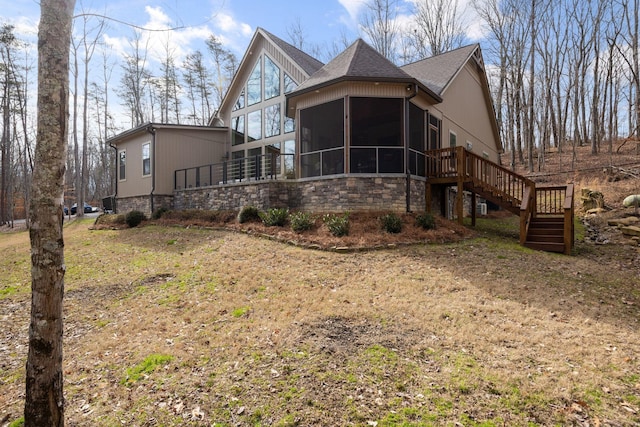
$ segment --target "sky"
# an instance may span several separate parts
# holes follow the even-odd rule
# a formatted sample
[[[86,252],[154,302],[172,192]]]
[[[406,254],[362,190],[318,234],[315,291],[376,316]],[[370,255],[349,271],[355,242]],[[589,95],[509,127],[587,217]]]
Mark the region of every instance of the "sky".
[[[163,51],[168,42],[178,59],[196,49],[205,50],[203,42],[211,34],[215,34],[225,47],[241,58],[257,27],[261,27],[289,42],[288,30],[298,23],[302,29],[306,43],[305,50],[311,50],[312,45],[326,50],[343,36],[352,41],[358,37],[358,20],[366,7],[365,0],[111,0],[76,0],[76,15],[85,11],[104,15],[112,19],[103,37],[112,51],[121,54],[127,50],[134,30],[129,24],[149,29],[177,29],[173,31],[145,32],[156,51]],[[35,41],[39,16],[39,0],[0,0],[0,21],[13,24],[19,37]],[[400,0],[400,6],[408,9],[414,0]]]
[[[108,17],[107,26],[100,39],[114,63],[121,63],[126,53],[131,53],[131,43],[136,27],[146,29],[140,32],[143,46],[148,46],[148,68],[157,69],[169,48],[176,64],[180,64],[186,55],[197,50],[207,55],[205,42],[213,33],[223,45],[241,59],[257,28],[261,27],[286,41],[292,42],[289,33],[295,25],[302,29],[305,43],[303,50],[315,55],[324,62],[329,62],[337,44],[341,51],[344,47],[343,40],[353,41],[361,35],[358,30],[358,23],[366,7],[365,0],[76,0],[75,35],[82,34],[83,14],[90,13]],[[40,12],[39,0],[0,0],[0,24],[8,23],[14,25],[17,38],[30,42],[29,55],[34,65],[37,58],[37,28]],[[401,21],[403,10],[409,10],[416,0],[399,0]],[[87,19],[89,29],[96,24],[96,19]],[[120,79],[116,78],[111,83],[114,87]],[[459,0],[461,5],[469,0]],[[100,59],[91,63],[99,63]]]

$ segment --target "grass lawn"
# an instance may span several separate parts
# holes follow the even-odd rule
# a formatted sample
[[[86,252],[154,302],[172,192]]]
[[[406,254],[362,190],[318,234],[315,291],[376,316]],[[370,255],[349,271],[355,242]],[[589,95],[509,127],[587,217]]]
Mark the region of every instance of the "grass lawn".
[[[75,221],[65,226],[65,307],[64,368],[67,426],[431,426],[547,426],[552,425],[627,426],[640,424],[640,271],[637,248],[577,244],[573,257],[520,248],[512,219],[479,221],[475,237],[448,244],[419,244],[372,251],[345,253],[311,250],[237,232],[152,225],[125,230],[90,230],[91,221]],[[29,233],[0,233],[0,317],[0,425],[6,425],[22,416],[30,297]]]

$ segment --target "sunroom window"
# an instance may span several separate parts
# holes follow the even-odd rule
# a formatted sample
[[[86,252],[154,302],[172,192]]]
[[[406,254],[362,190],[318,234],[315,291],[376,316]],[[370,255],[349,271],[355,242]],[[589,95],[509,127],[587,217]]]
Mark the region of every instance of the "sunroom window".
[[[351,98],[350,113],[351,121],[350,173],[404,173],[403,120],[403,100],[399,98]]]
[[[300,112],[301,146],[300,144],[301,177],[310,177],[344,173],[344,101],[340,99],[328,103],[305,109]]]

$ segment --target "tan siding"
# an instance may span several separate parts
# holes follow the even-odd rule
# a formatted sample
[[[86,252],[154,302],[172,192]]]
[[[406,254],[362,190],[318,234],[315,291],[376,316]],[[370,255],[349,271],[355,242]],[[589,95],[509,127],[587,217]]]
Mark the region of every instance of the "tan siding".
[[[151,142],[151,134],[146,132],[142,132],[125,141],[118,144],[118,153],[122,150],[126,150],[126,180],[118,180],[118,197],[125,197],[136,196],[144,194],[149,194],[151,191],[151,180],[150,176],[142,178],[142,144],[146,142]]]
[[[383,84],[375,85],[372,83],[362,83],[354,82],[352,83],[345,83],[326,88],[320,89],[319,92],[312,92],[299,99],[296,105],[298,109],[303,109],[342,98],[348,95],[352,97],[383,97],[402,98],[406,96],[406,85]]]
[[[467,141],[471,142],[473,146],[472,151],[478,155],[489,154],[489,159],[498,163],[498,143],[495,139],[491,123],[493,111],[487,109],[482,86],[476,72],[468,63],[446,91],[443,102],[432,107],[441,112],[443,117],[442,130],[442,139],[443,147],[449,147],[449,130],[456,132],[458,146],[466,146]]]
[[[156,151],[157,155],[155,159],[156,177],[154,194],[169,194],[173,193],[174,177],[174,170],[205,165],[220,162],[226,151],[226,139],[227,135],[225,131],[210,131],[179,129],[161,129],[157,132],[156,143]]]

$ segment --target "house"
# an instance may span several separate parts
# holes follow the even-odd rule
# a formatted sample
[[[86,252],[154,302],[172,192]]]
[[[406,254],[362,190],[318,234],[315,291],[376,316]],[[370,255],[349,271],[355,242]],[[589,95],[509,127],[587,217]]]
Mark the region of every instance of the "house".
[[[362,40],[357,40],[329,63],[324,64],[260,27],[254,35],[218,112],[207,128],[148,124],[119,135],[109,140],[118,152],[117,211],[122,212],[136,208],[148,213],[159,207],[237,210],[248,204],[261,208],[279,207],[320,212],[355,210],[426,210],[427,150],[459,146],[497,163],[502,149],[479,44],[472,45],[401,67],[394,65]]]
[[[167,208],[173,207],[173,201],[176,176],[179,170],[217,162],[225,155],[228,129],[223,127],[176,125],[153,123],[147,123],[122,133],[108,140],[108,144],[116,150],[116,177],[115,181],[116,211],[125,213],[134,210],[150,213],[162,207]],[[212,182],[204,176],[196,181],[194,176],[193,185],[207,185]]]

